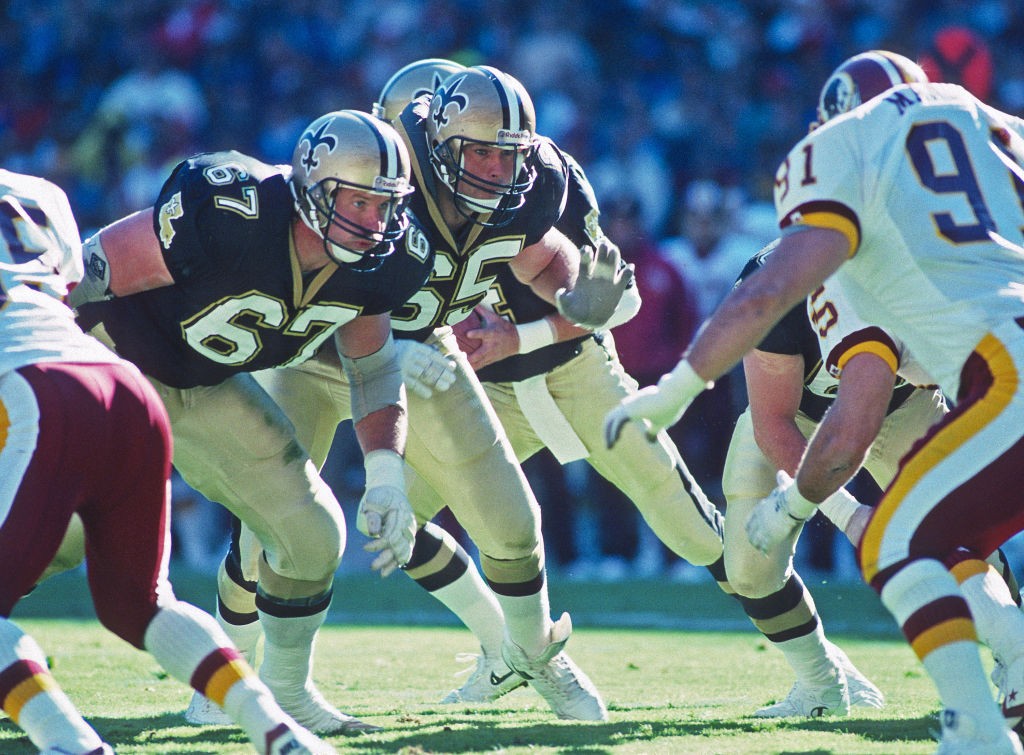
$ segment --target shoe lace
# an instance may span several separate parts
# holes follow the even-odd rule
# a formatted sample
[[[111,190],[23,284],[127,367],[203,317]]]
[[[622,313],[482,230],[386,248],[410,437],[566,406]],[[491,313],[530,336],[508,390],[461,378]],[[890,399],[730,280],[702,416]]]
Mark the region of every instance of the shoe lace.
[[[457,664],[466,664],[471,663],[474,664],[454,673],[453,676],[457,678],[465,675],[469,675],[476,671],[480,668],[483,658],[482,654],[462,652],[455,655],[455,660]]]

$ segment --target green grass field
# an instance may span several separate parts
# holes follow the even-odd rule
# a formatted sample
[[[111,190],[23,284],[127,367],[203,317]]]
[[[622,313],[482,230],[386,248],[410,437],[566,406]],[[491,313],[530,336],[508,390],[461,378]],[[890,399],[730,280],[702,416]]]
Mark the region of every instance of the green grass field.
[[[490,706],[439,706],[436,701],[462,680],[455,653],[475,651],[473,640],[436,602],[400,574],[387,580],[342,575],[337,584],[331,619],[318,640],[316,678],[324,694],[344,710],[386,728],[381,734],[330,738],[342,753],[631,753],[857,755],[916,755],[935,752],[937,700],[931,683],[871,591],[862,585],[810,584],[829,634],[888,696],[885,710],[856,710],[847,718],[772,722],[751,718],[751,711],[786,694],[793,679],[781,655],[747,626],[739,608],[712,584],[684,585],[662,582],[592,584],[551,581],[552,610],[572,612],[576,629],[567,649],[600,688],[611,712],[608,724],[558,722],[533,690],[521,689]],[[134,649],[104,631],[92,616],[84,577],[78,572],[49,580],[17,607],[14,619],[37,638],[52,660],[55,676],[93,725],[121,753],[188,753],[196,755],[251,752],[242,734],[232,727],[190,727],[181,717],[191,690],[167,677],[149,656]],[[210,609],[214,584],[208,577],[171,573],[179,596]],[[0,721],[0,755],[36,752],[16,726]]]

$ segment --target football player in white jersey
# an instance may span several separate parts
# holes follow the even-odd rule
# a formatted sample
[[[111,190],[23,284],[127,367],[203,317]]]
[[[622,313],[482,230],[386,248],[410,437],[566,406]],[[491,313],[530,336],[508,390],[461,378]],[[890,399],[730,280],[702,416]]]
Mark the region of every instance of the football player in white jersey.
[[[943,706],[941,753],[1023,753],[1020,742],[995,703],[978,654],[978,634],[1007,627],[1010,635],[991,645],[1017,645],[1022,652],[1008,664],[1003,709],[1012,719],[1024,690],[1024,633],[1018,633],[1012,619],[989,621],[1018,611],[1008,594],[990,594],[978,604],[986,615],[969,610],[964,593],[943,562],[961,547],[974,556],[957,568],[974,571],[982,582],[988,569],[981,559],[1024,527],[1024,513],[1015,484],[1024,453],[1024,225],[1024,121],[983,104],[959,86],[947,84],[901,84],[898,78],[890,89],[815,128],[791,150],[775,177],[775,204],[783,237],[764,267],[735,289],[704,325],[682,361],[655,386],[627,399],[606,417],[606,441],[612,445],[622,431],[651,431],[674,423],[697,394],[749,352],[782,315],[835,272],[857,314],[899,336],[955,406],[911,449],[868,523],[857,552],[863,577],[880,595],[935,684]],[[794,480],[786,479],[754,511],[746,526],[751,543],[764,552],[773,549],[849,478],[849,469],[801,465]],[[828,82],[821,101],[826,107],[847,89],[845,81]]]
[[[58,549],[72,515],[78,515],[87,541],[89,582],[98,619],[108,629],[135,647],[149,651],[171,676],[211,696],[244,731],[260,754],[336,752],[286,716],[210,615],[175,598],[166,573],[169,545],[171,440],[168,415],[156,392],[137,369],[79,330],[63,297],[82,278],[83,264],[78,229],[64,192],[47,180],[0,170],[0,412],[4,426],[0,452],[0,706],[45,755],[112,755],[113,750],[82,717],[51,675],[41,647],[8,619],[16,602],[36,583]]]

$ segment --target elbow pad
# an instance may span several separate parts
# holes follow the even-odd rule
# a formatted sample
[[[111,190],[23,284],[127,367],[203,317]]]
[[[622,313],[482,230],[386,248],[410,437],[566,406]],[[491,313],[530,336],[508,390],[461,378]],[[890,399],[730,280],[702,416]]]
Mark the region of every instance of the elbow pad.
[[[377,352],[364,357],[352,358],[341,355],[341,361],[350,384],[350,399],[353,424],[357,423],[371,413],[389,406],[407,407],[403,380],[393,336],[390,332],[384,344]]]

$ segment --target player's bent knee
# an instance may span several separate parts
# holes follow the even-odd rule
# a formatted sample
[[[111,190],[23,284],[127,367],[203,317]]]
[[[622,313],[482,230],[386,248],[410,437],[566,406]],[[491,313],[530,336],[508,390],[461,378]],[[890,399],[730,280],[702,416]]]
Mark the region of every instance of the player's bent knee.
[[[340,505],[325,485],[315,503],[297,508],[289,515],[276,522],[271,544],[264,544],[266,559],[272,570],[280,576],[296,580],[315,582],[332,575],[339,565],[346,545],[346,535],[345,524]]]
[[[519,585],[534,582],[539,578],[543,571],[542,548],[539,546],[526,557],[514,559],[497,559],[481,554],[481,567],[486,580],[492,585]]]

